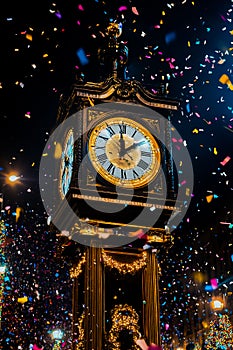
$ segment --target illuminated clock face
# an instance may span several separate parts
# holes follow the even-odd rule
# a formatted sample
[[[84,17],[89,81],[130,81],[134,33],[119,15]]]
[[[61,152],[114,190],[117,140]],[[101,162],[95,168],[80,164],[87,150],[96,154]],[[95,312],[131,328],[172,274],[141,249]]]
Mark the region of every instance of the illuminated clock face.
[[[66,136],[64,143],[64,145],[61,158],[60,177],[60,190],[61,196],[63,199],[66,195],[68,191],[71,181],[73,168],[74,150],[74,138],[73,131],[71,130],[70,129]]]
[[[151,133],[144,126],[137,122],[128,118],[123,117],[119,118],[114,117],[103,121],[94,128],[90,134],[88,148],[89,156],[94,168],[102,178],[115,185],[130,188],[136,188],[144,186],[154,179],[160,169],[161,155],[159,145]]]

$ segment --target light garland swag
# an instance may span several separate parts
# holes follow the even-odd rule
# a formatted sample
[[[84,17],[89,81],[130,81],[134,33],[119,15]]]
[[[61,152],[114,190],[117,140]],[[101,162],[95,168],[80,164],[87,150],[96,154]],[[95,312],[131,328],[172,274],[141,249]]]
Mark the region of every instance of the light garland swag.
[[[134,344],[131,349],[135,349],[133,350],[139,349],[135,342],[141,337],[141,335],[139,331],[139,327],[138,323],[139,317],[135,310],[130,306],[127,304],[123,305],[116,305],[112,312],[112,319],[111,317],[112,326],[109,332],[109,335],[108,340],[110,344],[112,350],[118,350],[122,347],[118,339],[120,331],[125,330],[132,331]]]
[[[86,255],[84,252],[84,254],[76,267],[72,267],[70,270],[70,277],[72,278],[76,278],[81,274],[82,270],[82,266],[86,261]]]
[[[111,269],[115,268],[116,269],[121,273],[124,274],[131,273],[129,274],[134,274],[145,266],[146,266],[147,262],[147,253],[145,252],[143,252],[141,257],[139,259],[135,259],[135,261],[129,263],[121,262],[120,262],[116,260],[105,252],[106,251],[102,250],[102,257],[105,265]]]

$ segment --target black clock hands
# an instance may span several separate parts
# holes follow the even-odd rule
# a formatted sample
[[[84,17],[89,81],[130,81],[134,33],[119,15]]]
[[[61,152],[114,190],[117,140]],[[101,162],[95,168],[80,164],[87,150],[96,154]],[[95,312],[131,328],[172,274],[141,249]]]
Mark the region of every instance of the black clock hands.
[[[136,148],[142,145],[147,141],[143,140],[141,141],[137,141],[135,142],[130,146],[126,148],[124,148],[124,153],[123,155],[125,155],[129,153],[127,152],[133,149],[137,149]]]
[[[119,156],[120,158],[124,156],[125,150],[125,142],[123,137],[123,133],[121,131],[120,136],[119,144],[120,142]]]

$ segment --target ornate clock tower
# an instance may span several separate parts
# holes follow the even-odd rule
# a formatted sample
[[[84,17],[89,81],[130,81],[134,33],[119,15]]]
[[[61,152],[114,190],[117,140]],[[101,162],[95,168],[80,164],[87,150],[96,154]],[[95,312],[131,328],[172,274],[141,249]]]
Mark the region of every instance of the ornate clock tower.
[[[121,31],[119,24],[111,23],[107,29],[106,35],[108,39],[107,45],[99,54],[100,59],[106,69],[107,76],[103,82],[93,83],[79,80],[74,84],[68,97],[62,96],[58,112],[57,125],[63,125],[54,140],[54,157],[58,165],[56,179],[59,202],[52,218],[54,224],[72,245],[63,244],[62,249],[63,258],[71,259],[73,266],[70,272],[73,283],[73,339],[72,350],[137,349],[136,340],[142,338],[148,343],[160,344],[159,270],[156,254],[157,250],[163,247],[168,248],[173,241],[167,225],[170,215],[181,210],[177,198],[176,173],[173,165],[170,120],[173,112],[178,110],[178,101],[156,96],[145,88],[139,81],[123,79],[127,60],[127,47],[118,42]]]

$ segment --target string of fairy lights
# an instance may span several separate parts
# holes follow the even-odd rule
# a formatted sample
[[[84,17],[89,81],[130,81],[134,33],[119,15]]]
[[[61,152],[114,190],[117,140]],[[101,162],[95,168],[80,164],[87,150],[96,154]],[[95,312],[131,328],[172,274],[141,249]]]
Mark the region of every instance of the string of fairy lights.
[[[113,258],[110,254],[106,253],[103,248],[102,253],[102,258],[105,266],[106,266],[111,269],[117,269],[119,273],[124,274],[131,273],[129,274],[134,274],[141,269],[146,266],[147,262],[147,255],[146,251],[142,252],[141,256],[133,261],[129,263],[125,262],[121,262]],[[78,263],[77,266],[71,268],[70,271],[70,277],[72,278],[76,278],[81,274],[83,270],[82,266],[86,261],[86,257],[85,253],[84,253]]]
[[[76,345],[76,350],[80,350],[83,349],[84,345],[84,330],[83,323],[85,315],[85,313],[83,313],[79,318],[77,323],[78,335],[78,343]]]
[[[131,273],[129,274],[134,274],[138,271],[142,269],[147,263],[147,253],[146,251],[142,252],[141,256],[133,261],[129,263],[123,262],[118,261],[108,254],[103,250],[102,252],[102,256],[105,266],[106,266],[111,269],[117,269],[119,273],[124,274]]]

